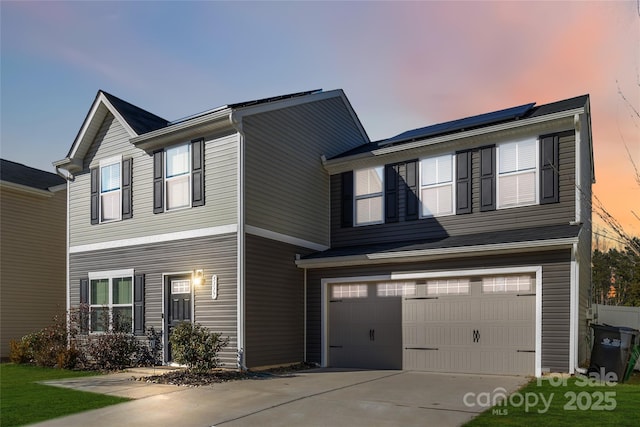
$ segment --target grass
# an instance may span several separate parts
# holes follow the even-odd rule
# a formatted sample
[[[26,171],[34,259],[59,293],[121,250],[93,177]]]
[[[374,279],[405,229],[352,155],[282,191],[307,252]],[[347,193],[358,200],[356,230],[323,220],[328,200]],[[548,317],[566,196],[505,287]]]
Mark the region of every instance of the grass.
[[[4,427],[28,424],[123,402],[130,399],[38,384],[36,382],[41,381],[74,377],[93,376],[95,372],[86,372],[44,368],[26,365],[4,364],[0,365],[0,425]]]
[[[545,378],[539,381],[534,379],[519,391],[511,395],[505,405],[497,405],[489,409],[465,425],[469,427],[492,426],[638,426],[640,414],[640,373],[635,372],[628,382],[621,384],[597,382],[593,380],[586,380],[574,377],[562,380]]]

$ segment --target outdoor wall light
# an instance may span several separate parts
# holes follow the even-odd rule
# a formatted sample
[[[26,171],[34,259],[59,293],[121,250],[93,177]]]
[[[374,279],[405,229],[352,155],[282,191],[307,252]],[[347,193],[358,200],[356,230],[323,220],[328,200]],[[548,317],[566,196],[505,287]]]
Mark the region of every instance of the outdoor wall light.
[[[199,286],[203,284],[203,278],[204,276],[202,268],[197,270],[195,270],[193,274],[192,279],[194,286]]]

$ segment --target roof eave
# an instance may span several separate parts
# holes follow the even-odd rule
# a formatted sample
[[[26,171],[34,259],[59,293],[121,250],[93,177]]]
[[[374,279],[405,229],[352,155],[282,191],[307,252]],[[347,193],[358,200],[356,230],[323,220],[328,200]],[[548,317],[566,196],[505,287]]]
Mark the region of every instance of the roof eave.
[[[326,160],[325,167],[330,173],[336,173],[342,171],[343,167],[350,164],[355,161],[380,156],[391,154],[437,144],[473,137],[490,133],[509,130],[568,118],[572,118],[577,114],[582,114],[586,112],[585,106],[550,114],[507,122],[450,134],[443,135],[395,145],[380,148],[346,157],[342,157]]]
[[[497,255],[507,253],[511,254],[554,250],[571,247],[578,242],[578,237],[556,239],[494,244],[471,246],[415,250],[364,254],[335,257],[295,260],[297,267],[307,269],[354,266],[390,263],[404,263],[466,257],[486,253],[486,255]]]
[[[146,151],[151,151],[165,146],[173,142],[187,140],[201,135],[205,133],[219,131],[227,128],[232,129],[233,127],[229,117],[232,110],[229,108],[224,108],[195,118],[179,122],[169,126],[141,135],[131,138],[130,142],[135,146]]]

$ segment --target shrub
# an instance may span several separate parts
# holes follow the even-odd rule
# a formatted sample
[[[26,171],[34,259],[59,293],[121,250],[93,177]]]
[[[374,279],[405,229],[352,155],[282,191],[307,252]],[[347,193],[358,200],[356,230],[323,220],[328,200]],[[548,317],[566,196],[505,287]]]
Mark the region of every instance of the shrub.
[[[101,370],[121,370],[136,364],[137,356],[140,350],[140,344],[133,334],[120,332],[107,332],[91,338],[87,351],[95,367]]]
[[[169,341],[171,345],[172,358],[177,362],[185,365],[191,370],[198,372],[205,372],[218,366],[219,361],[218,354],[228,343],[228,338],[222,338],[221,334],[211,332],[200,324],[187,322],[182,322],[171,330]]]

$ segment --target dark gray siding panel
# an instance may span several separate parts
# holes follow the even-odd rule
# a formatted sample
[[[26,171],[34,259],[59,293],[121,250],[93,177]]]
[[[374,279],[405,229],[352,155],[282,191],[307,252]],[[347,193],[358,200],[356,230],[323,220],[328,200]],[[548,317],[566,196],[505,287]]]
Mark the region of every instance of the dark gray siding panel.
[[[575,219],[575,149],[574,135],[560,137],[560,150],[559,203],[496,210],[481,212],[480,205],[480,151],[472,150],[472,214],[444,216],[435,218],[426,218],[415,221],[403,221],[402,211],[404,205],[400,206],[400,222],[371,225],[360,227],[340,228],[340,175],[331,175],[331,201],[332,247],[358,245],[389,242],[418,240],[477,233],[481,230],[486,232],[569,223]],[[407,169],[399,169],[402,174]]]
[[[246,316],[245,320],[246,346],[246,363],[248,367],[266,366],[300,362],[304,359],[304,272],[295,266],[295,254],[306,255],[310,250],[251,235],[246,235],[246,291],[245,300]]]
[[[221,355],[221,361],[231,367],[236,367],[237,328],[236,305],[237,297],[237,269],[236,260],[237,246],[235,233],[227,235],[197,238],[154,244],[79,253],[70,255],[70,300],[72,308],[79,304],[79,284],[81,278],[86,278],[89,272],[125,269],[134,269],[135,274],[145,274],[144,298],[145,328],[152,327],[162,330],[162,275],[167,273],[186,272],[200,269],[204,269],[205,283],[195,289],[195,321],[212,330],[230,338],[229,345]],[[211,300],[211,279],[214,274],[218,276],[218,300]]]
[[[312,270],[308,270],[307,281],[307,344],[308,360],[319,363],[321,352],[321,279],[326,278],[381,275],[409,271],[452,271],[464,269],[489,268],[541,265],[543,270],[542,356],[542,368],[562,372],[569,372],[569,331],[570,261],[571,254],[569,249],[560,251],[554,251],[507,256],[492,256],[428,262],[391,265],[391,264]]]

